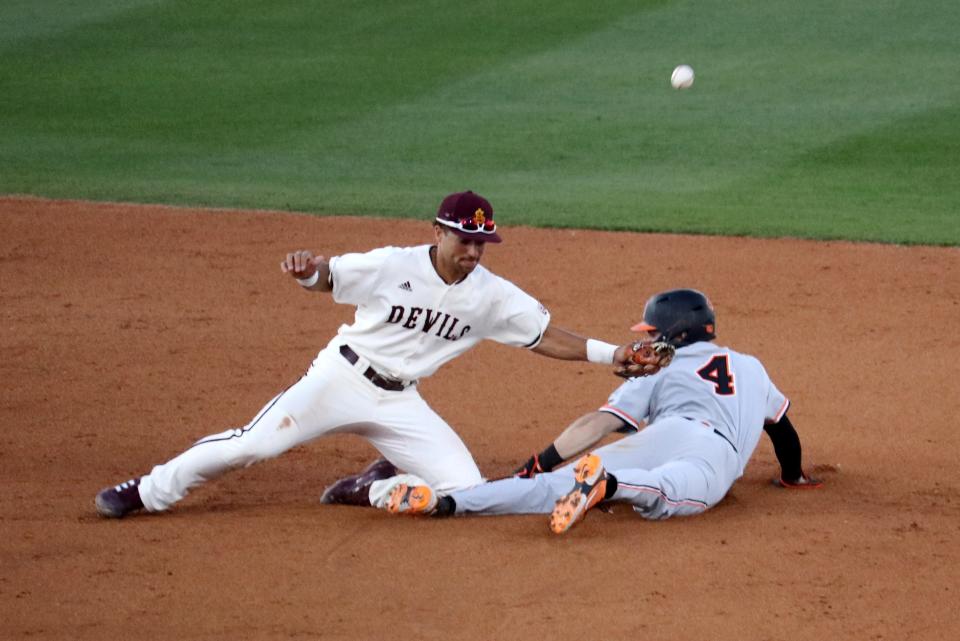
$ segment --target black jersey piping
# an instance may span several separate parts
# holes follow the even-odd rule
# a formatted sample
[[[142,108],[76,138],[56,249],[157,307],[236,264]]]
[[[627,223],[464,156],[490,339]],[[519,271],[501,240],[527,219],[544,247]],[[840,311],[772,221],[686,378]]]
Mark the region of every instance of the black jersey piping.
[[[204,444],[223,441],[227,441],[235,438],[239,438],[253,429],[259,422],[276,404],[280,399],[292,386],[291,385],[273,399],[255,418],[249,425],[239,430],[239,434],[235,428],[230,435],[225,437],[209,438],[202,439],[193,444],[189,449]]]

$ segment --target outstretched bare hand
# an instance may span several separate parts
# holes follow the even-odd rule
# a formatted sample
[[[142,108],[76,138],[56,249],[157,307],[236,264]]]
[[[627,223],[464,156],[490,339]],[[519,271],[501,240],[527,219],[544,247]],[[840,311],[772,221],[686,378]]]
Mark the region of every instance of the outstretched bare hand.
[[[303,279],[311,277],[326,260],[324,256],[314,256],[309,250],[298,250],[287,254],[285,259],[281,264],[281,270],[297,279]]]

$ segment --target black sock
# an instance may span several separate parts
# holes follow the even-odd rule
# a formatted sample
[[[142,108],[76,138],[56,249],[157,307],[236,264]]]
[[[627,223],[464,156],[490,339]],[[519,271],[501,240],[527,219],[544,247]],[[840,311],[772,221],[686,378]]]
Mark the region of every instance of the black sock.
[[[455,514],[456,506],[455,500],[450,496],[441,496],[438,500],[437,506],[432,516],[440,518],[452,516]]]
[[[607,476],[607,483],[605,491],[604,500],[608,500],[612,498],[617,489],[618,483],[616,477],[608,473]]]

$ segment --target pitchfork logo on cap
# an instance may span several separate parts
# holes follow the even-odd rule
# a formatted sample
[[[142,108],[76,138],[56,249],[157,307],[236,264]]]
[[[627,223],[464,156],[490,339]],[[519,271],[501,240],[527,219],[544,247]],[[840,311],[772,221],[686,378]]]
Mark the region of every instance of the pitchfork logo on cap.
[[[452,193],[444,199],[437,212],[435,222],[450,229],[459,236],[472,240],[497,243],[501,241],[494,218],[493,209],[485,198],[471,191]]]

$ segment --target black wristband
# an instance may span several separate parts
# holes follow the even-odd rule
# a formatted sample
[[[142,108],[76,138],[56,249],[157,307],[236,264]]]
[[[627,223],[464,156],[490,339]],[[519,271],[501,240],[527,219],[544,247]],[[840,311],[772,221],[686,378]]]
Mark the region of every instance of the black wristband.
[[[564,460],[559,454],[553,443],[550,444],[550,445],[537,455],[537,460],[541,469],[545,472],[550,472],[557,466],[561,464]]]

